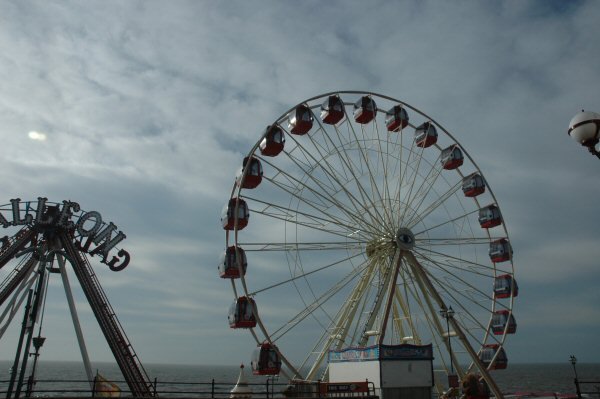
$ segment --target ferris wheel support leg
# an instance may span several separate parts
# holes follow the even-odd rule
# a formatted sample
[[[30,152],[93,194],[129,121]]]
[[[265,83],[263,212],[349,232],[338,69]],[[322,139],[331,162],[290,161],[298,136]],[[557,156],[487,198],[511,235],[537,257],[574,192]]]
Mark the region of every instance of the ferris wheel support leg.
[[[449,319],[459,339],[471,357],[477,368],[497,399],[504,399],[503,395],[499,388],[485,367],[481,362],[477,354],[466,337],[459,325],[454,319]],[[431,295],[435,300],[440,308],[446,310],[447,308],[442,298],[435,288],[422,267],[412,253],[408,252],[406,256],[411,266],[416,277],[424,283]]]
[[[396,278],[398,275],[392,272],[392,267],[386,267],[383,264],[381,267],[385,269],[384,281],[380,286],[376,295],[376,300],[372,310],[370,312],[369,318],[364,328],[362,336],[359,342],[359,346],[362,347],[366,345],[369,337],[367,333],[372,327],[376,320],[383,301],[385,292],[389,289],[390,282],[393,274]],[[402,257],[402,251],[396,251],[392,264],[395,265],[394,270],[398,271],[398,266]],[[383,324],[379,326],[379,335],[383,334],[380,328],[384,327]]]
[[[340,350],[343,346],[348,334],[351,322],[353,320],[358,308],[358,304],[371,280],[372,282],[373,271],[376,265],[376,262],[371,262],[368,266],[366,271],[362,276],[344,303],[344,305],[336,318],[336,322],[332,323],[331,334],[322,346],[319,356],[308,373],[306,379],[309,380],[314,380],[316,374],[319,370],[328,352],[328,348],[332,347],[334,341],[338,341],[335,346],[336,350]]]
[[[373,279],[376,262],[370,262],[366,271],[361,277],[359,281],[351,293],[348,300],[345,303],[344,309],[340,316],[338,325],[342,326],[339,330],[335,329],[336,335],[340,335],[336,349],[339,350],[343,347],[345,341],[348,335],[351,323],[355,316],[358,309],[359,302],[364,295],[369,285]]]
[[[382,325],[380,329],[380,333],[378,341],[378,345],[382,345],[384,340],[387,327],[388,320],[392,307],[395,292],[396,284],[403,255],[404,251],[400,250],[397,250],[394,259],[394,270],[392,279],[389,281],[388,296],[386,303],[385,312],[383,316]]]
[[[321,369],[321,366],[329,349],[333,347],[333,344],[336,340],[335,349],[339,350],[343,347],[349,332],[351,322],[354,318],[358,308],[358,304],[372,280],[373,276],[373,271],[376,266],[376,262],[370,262],[365,272],[362,276],[349,295],[342,308],[331,325],[329,337],[321,346],[321,350],[319,356],[315,362],[307,375],[307,380],[314,380],[317,372]]]
[[[65,265],[65,256],[58,254],[57,257],[61,276],[67,300],[79,346],[87,378],[91,388],[93,389],[93,384],[94,378],[84,338],[80,324],[72,292]]]
[[[414,325],[410,309],[407,302],[399,291],[400,290],[395,290],[395,298],[401,309],[408,325],[408,330],[410,330],[412,335],[413,342],[418,345],[421,345],[421,340],[417,330]],[[403,335],[400,337],[405,337],[406,332],[400,320],[400,314],[398,310],[395,305],[395,313],[394,315],[397,326],[398,331],[403,331]]]
[[[427,306],[431,315],[431,320],[434,324],[437,331],[440,336],[443,336],[446,332],[443,327],[438,318],[436,317],[437,311],[434,307],[429,296],[425,295],[424,298],[427,304]],[[417,268],[421,268],[420,264],[416,263],[415,267],[411,261],[408,262],[412,267],[414,275],[421,292],[426,293],[430,291],[426,282],[424,282],[422,277],[419,272],[414,269]],[[464,375],[464,372],[454,353],[451,349],[447,339],[444,339],[443,341],[449,354],[452,358],[453,363],[456,369],[458,375],[461,379]],[[438,299],[436,301],[440,307]],[[414,258],[412,254],[410,255]]]

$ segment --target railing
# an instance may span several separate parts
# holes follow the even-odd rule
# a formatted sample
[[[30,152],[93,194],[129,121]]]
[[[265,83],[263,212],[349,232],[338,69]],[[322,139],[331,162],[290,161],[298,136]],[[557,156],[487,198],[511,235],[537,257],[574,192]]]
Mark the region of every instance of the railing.
[[[594,381],[578,380],[578,378],[575,378],[574,381],[576,388],[577,397],[581,399],[585,395],[588,397],[595,397],[600,398],[600,381]],[[582,385],[583,387],[584,390],[582,390]]]
[[[318,382],[314,383],[278,383],[268,378],[265,383],[247,383],[246,386],[252,390],[252,399],[295,398],[332,398],[377,399],[374,384],[369,382],[335,384]],[[58,397],[81,398],[108,397],[112,394],[130,398],[135,397],[127,388],[126,381],[110,381],[119,388],[107,389],[105,385],[101,391],[89,387],[98,387],[98,381],[80,380],[37,380],[33,383],[25,383],[20,397]],[[151,390],[153,397],[230,399],[231,391],[236,384],[231,382],[218,382],[213,379],[209,382],[188,382],[160,381],[154,379]],[[9,381],[0,381],[0,398],[7,397],[7,389]]]

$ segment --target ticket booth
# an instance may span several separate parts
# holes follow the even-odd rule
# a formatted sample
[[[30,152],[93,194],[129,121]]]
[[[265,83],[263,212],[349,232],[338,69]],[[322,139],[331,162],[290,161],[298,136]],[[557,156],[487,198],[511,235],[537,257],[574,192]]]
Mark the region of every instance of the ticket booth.
[[[377,345],[361,348],[349,348],[338,351],[330,351],[328,355],[329,369],[329,381],[334,383],[341,382],[368,381],[374,384],[376,394],[382,399],[431,399],[434,382],[432,345],[418,345],[402,344],[400,345]]]

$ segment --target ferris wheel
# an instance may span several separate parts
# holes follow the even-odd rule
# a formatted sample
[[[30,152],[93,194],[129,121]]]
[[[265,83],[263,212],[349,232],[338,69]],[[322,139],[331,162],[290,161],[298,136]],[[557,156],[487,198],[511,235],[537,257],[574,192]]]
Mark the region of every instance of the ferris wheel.
[[[430,116],[404,102],[383,95],[354,91],[322,94],[297,104],[271,123],[243,159],[221,219],[225,233],[225,249],[219,265],[220,278],[230,279],[234,296],[229,315],[230,328],[247,329],[258,343],[252,365],[255,374],[282,374],[291,379],[326,380],[328,352],[345,348],[384,344],[432,345],[437,371],[461,377],[469,371],[479,372],[496,390],[487,370],[506,368],[505,338],[517,330],[512,306],[518,293],[508,232],[497,201],[481,170],[459,142]]]

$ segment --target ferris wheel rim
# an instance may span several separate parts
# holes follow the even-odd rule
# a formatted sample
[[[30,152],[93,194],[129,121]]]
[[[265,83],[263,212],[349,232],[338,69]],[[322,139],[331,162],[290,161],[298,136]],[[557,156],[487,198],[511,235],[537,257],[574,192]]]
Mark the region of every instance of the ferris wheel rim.
[[[372,92],[349,90],[347,91],[338,91],[321,94],[305,100],[293,106],[274,121],[272,125],[282,126],[281,124],[296,107],[302,104],[308,104],[316,100],[326,98],[333,95],[342,96],[340,95],[357,94],[378,97],[403,106],[415,112],[441,129],[443,133],[459,146],[465,156],[470,162],[475,171],[484,176],[482,171],[468,152],[460,142],[438,122],[422,111],[403,101],[387,96]],[[239,185],[234,184],[230,198],[245,198],[242,194],[244,189]],[[259,315],[256,314],[257,322],[267,341],[272,343],[270,339],[271,335],[266,330]],[[246,296],[250,296],[254,294],[246,285],[245,277],[241,275],[240,281],[243,288],[243,292]],[[246,156],[249,158],[254,157],[258,149],[263,136],[262,135]],[[236,225],[232,232],[233,236],[232,242],[236,245],[239,243],[238,236],[239,231],[236,220]],[[486,184],[486,189],[493,200],[493,204],[499,204],[489,184]],[[501,225],[505,238],[510,241],[507,229],[504,222]],[[482,342],[487,342],[487,335],[491,330],[491,315],[486,334]],[[514,262],[510,258],[510,272],[514,277]],[[496,301],[492,299],[492,308],[490,314],[493,314],[496,305]],[[513,302],[514,298],[511,296],[510,301],[509,308],[512,314]],[[226,243],[230,243],[230,231],[226,232]],[[487,238],[491,243],[492,237],[488,229],[486,230]],[[478,208],[482,207],[477,198],[473,198]],[[463,178],[465,177],[461,170],[457,168],[456,172]],[[245,169],[241,178],[244,179],[248,172],[248,168]],[[252,332],[257,343],[260,344],[260,339]],[[494,276],[498,276],[498,271],[494,265]],[[344,102],[345,108],[353,103]],[[311,111],[320,105],[316,104],[311,107]],[[502,339],[501,346],[504,342],[505,334]],[[284,129],[288,136],[291,136],[288,131]],[[234,287],[234,293],[237,298],[237,293]],[[237,216],[237,204],[235,212]],[[232,285],[235,285],[232,279]]]

